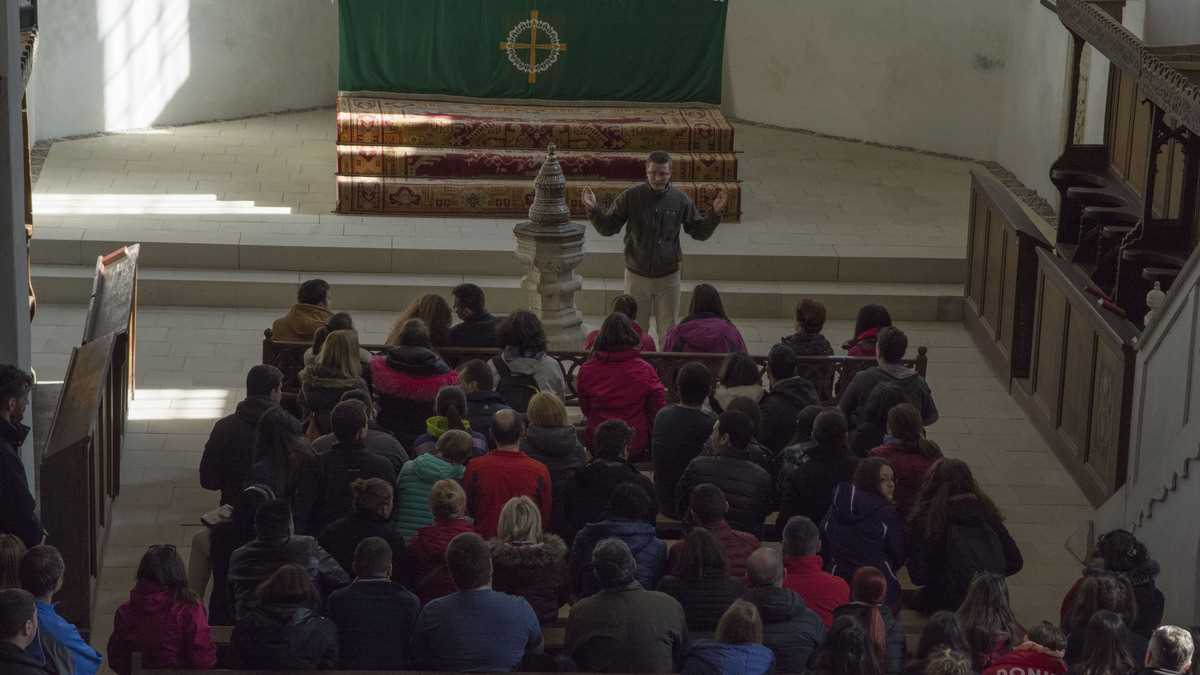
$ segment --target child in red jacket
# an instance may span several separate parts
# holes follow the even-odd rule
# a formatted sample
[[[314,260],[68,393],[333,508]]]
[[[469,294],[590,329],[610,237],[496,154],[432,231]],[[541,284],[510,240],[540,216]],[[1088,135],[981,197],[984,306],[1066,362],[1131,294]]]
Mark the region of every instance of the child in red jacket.
[[[1027,639],[1012,650],[993,659],[990,665],[984,669],[982,675],[1007,675],[1020,673],[1026,675],[1063,675],[1068,669],[1063,659],[1067,640],[1061,630],[1050,623],[1044,621],[1029,630]]]

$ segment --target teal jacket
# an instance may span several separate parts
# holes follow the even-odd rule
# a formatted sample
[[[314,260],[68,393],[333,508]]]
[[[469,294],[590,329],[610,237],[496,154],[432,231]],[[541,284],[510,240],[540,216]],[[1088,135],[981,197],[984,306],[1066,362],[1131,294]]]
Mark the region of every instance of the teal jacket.
[[[464,466],[452,464],[432,454],[427,453],[419,456],[405,464],[396,480],[395,489],[394,506],[391,518],[391,525],[407,539],[413,537],[418,529],[432,524],[433,520],[428,501],[432,485],[439,480],[450,479],[461,481],[464,473]]]

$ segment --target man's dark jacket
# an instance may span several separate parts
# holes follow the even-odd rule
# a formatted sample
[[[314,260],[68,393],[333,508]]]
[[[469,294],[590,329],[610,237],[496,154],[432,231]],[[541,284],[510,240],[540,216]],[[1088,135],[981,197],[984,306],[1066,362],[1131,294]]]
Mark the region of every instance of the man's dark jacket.
[[[742,598],[757,607],[763,622],[763,644],[774,652],[776,660],[776,671],[783,673],[804,673],[809,658],[823,640],[825,632],[821,619],[813,610],[809,609],[799,595],[788,589],[775,586],[751,587]]]
[[[795,433],[796,419],[800,411],[807,406],[820,404],[818,393],[813,384],[803,377],[791,377],[776,382],[760,401],[759,405],[762,415],[762,425],[757,438],[773,455],[777,455],[788,445]]]
[[[331,555],[318,545],[314,537],[293,535],[283,539],[273,540],[255,539],[234,551],[230,559],[227,577],[228,590],[235,617],[239,618],[243,616],[257,586],[285,564],[295,564],[306,570],[322,592],[326,594],[350,583],[350,578]]]
[[[775,495],[774,484],[770,474],[762,467],[749,459],[747,451],[725,446],[714,455],[703,455],[692,460],[681,477],[676,492],[679,513],[688,512],[691,489],[700,484],[711,483],[722,489],[729,505],[726,520],[734,529],[749,533],[762,540],[764,519],[774,509]]]
[[[0,419],[0,532],[12,534],[20,538],[28,549],[38,545],[42,542],[43,529],[35,510],[36,501],[30,491],[23,463],[20,457],[20,448],[31,429],[20,422],[13,423]]]
[[[396,473],[391,462],[386,458],[368,451],[361,441],[336,443],[329,451],[318,456],[301,480],[294,503],[294,519],[296,531],[308,534],[319,535],[328,524],[353,512],[353,497],[350,484],[357,479],[379,478],[391,485],[395,484]]]
[[[205,446],[199,469],[201,487],[210,490],[219,490],[221,494],[221,504],[232,504],[242,489],[254,458],[255,431],[258,421],[265,412],[277,404],[267,397],[252,396],[240,401],[234,413],[217,421]]]
[[[0,671],[6,675],[50,675],[50,671],[48,670],[34,658],[29,656],[14,644],[3,640],[0,644]]]
[[[497,319],[491,314],[485,311],[478,317],[473,317],[451,327],[448,335],[449,347],[473,347],[482,348],[498,346],[498,339],[496,335],[496,330]]]
[[[603,236],[611,236],[626,227],[624,238],[626,268],[638,276],[653,278],[668,276],[678,271],[681,259],[680,230],[700,241],[710,238],[720,221],[720,215],[714,211],[702,213],[687,195],[671,185],[657,193],[646,182],[622,191],[607,209],[594,208],[589,213],[589,218],[596,230]]]

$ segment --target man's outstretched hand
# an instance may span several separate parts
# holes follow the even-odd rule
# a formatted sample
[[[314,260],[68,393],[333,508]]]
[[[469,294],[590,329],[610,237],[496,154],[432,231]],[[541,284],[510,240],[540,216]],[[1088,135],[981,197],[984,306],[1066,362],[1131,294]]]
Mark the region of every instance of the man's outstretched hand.
[[[728,196],[725,190],[721,188],[712,203],[712,209],[719,214],[723,214],[728,200]],[[585,197],[585,204],[586,202],[586,195]]]
[[[581,197],[584,204],[589,210],[596,208],[597,204],[596,196],[590,187],[585,187],[582,193]]]

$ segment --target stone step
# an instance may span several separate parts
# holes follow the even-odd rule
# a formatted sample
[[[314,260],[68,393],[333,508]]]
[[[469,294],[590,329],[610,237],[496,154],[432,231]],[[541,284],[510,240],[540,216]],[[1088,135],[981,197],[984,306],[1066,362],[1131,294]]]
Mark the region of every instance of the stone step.
[[[374,274],[312,271],[256,271],[217,269],[172,269],[144,267],[140,270],[139,303],[147,305],[260,307],[285,307],[294,301],[295,290],[301,280],[320,276],[332,284],[336,307],[351,310],[401,311],[418,295],[433,292],[449,297],[450,288],[467,280],[480,285],[487,295],[489,307],[499,312],[528,304],[518,276]],[[808,296],[826,304],[829,319],[852,319],[864,303],[883,303],[895,319],[915,321],[960,321],[962,317],[962,288],[957,284],[810,282],[752,282],[716,281],[727,312],[735,318],[792,318],[797,301]],[[33,265],[33,278],[39,301],[49,303],[72,303],[90,295],[94,267],[90,265]],[[583,290],[577,295],[577,304],[586,315],[605,315],[613,298],[624,290],[621,278],[585,277]],[[691,292],[685,287],[682,301],[685,307]]]

